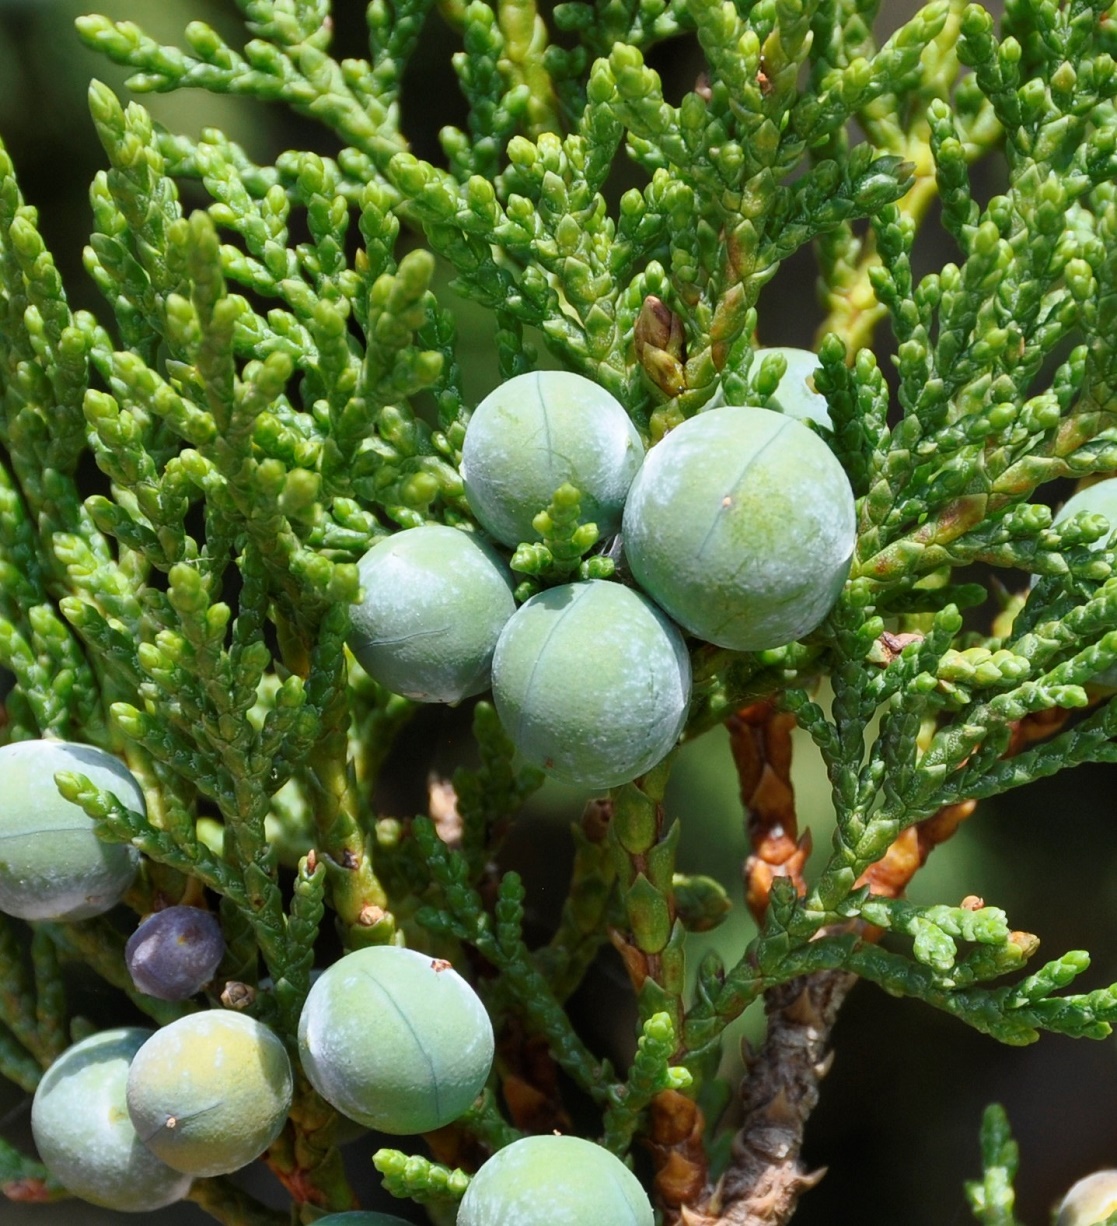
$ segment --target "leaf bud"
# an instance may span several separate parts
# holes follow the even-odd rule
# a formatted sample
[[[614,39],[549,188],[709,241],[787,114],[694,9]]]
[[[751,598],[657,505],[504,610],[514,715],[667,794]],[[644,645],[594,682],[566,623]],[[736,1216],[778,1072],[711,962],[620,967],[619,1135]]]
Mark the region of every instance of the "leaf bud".
[[[191,21],[186,27],[184,34],[187,44],[202,60],[222,62],[222,66],[231,66],[231,58],[228,54],[229,50],[221,38],[211,26],[202,21]]]
[[[964,10],[961,23],[961,32],[967,39],[978,40],[986,38],[992,34],[993,28],[993,16],[978,3],[970,3]]]
[[[1074,92],[1077,81],[1077,74],[1073,65],[1068,61],[1063,61],[1051,76],[1050,85],[1053,97],[1058,101],[1069,101]]]
[[[280,49],[272,44],[261,39],[251,39],[244,47],[245,60],[257,71],[268,75],[282,78],[291,65]]]
[[[495,192],[491,183],[481,175],[472,175],[466,182],[466,197],[470,207],[474,212],[487,216],[493,208],[495,201]]]
[[[564,255],[572,255],[578,251],[582,238],[582,228],[572,215],[566,213],[555,228],[555,238],[560,251]]]
[[[675,874],[673,881],[675,903],[678,916],[688,932],[706,932],[718,927],[727,916],[732,906],[723,886],[712,878],[701,875]]]
[[[409,475],[401,484],[399,490],[399,499],[404,505],[421,510],[429,506],[439,494],[440,487],[437,478],[427,472],[420,471]]]
[[[170,584],[168,594],[172,605],[181,615],[202,612],[208,605],[208,594],[202,577],[194,567],[187,563],[178,563],[172,567],[169,573]]]
[[[320,475],[303,468],[295,468],[287,473],[281,498],[281,508],[286,515],[299,515],[314,504],[318,496],[320,484]]]
[[[900,198],[907,189],[914,172],[914,165],[910,162],[899,162],[890,172],[883,170],[865,176],[858,184],[855,197],[856,208],[867,213],[877,212],[880,208]]]
[[[428,179],[428,167],[413,155],[408,153],[398,153],[392,157],[387,168],[389,177],[404,195],[411,197],[419,196],[426,186]]]
[[[1022,111],[1029,119],[1038,119],[1043,113],[1046,108],[1047,86],[1041,78],[1032,78],[1024,83],[1018,91],[1018,96]]]
[[[681,318],[657,296],[649,294],[645,298],[634,326],[634,343],[638,359],[643,363],[645,350],[662,350],[672,358],[679,359],[684,356],[685,335]]]

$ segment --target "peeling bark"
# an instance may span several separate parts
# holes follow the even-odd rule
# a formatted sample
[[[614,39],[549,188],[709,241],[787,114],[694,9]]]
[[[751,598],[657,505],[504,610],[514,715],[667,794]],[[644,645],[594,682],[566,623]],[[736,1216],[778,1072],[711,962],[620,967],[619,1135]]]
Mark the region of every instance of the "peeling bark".
[[[704,1204],[697,1209],[684,1211],[680,1219],[684,1226],[781,1226],[792,1218],[800,1196],[820,1181],[824,1171],[806,1172],[800,1157],[805,1125],[819,1098],[819,1083],[831,1066],[830,1033],[841,1006],[857,977],[844,971],[824,971],[782,985],[767,992],[768,1032],[764,1045],[751,1064],[742,1087],[743,1122],[735,1138],[729,1168]]]

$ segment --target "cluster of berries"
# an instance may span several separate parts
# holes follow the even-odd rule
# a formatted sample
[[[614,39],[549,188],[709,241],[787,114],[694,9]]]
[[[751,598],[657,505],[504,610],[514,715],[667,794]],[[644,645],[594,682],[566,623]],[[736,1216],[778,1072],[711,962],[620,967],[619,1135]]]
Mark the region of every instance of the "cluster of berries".
[[[598,790],[626,782],[650,769],[670,751],[685,724],[692,683],[686,636],[733,650],[761,651],[801,638],[823,621],[848,576],[856,535],[854,496],[842,465],[807,421],[828,425],[826,402],[807,382],[816,359],[784,352],[786,372],[770,408],[717,405],[680,424],[647,453],[624,407],[604,389],[577,374],[544,370],[509,379],[480,403],[466,430],[461,469],[466,498],[488,541],[478,534],[430,523],[377,541],[361,561],[362,600],[355,610],[350,647],[367,672],[394,692],[422,701],[455,702],[491,687],[502,724],[524,757],[564,782]],[[541,541],[548,524],[547,507],[570,486],[580,495],[580,513],[631,583],[587,577],[549,587],[516,607],[512,574],[502,551]]]
[[[399,946],[377,946],[348,953],[315,978],[300,1017],[295,1053],[261,1020],[231,1009],[204,1006],[156,1030],[129,1027],[97,1032],[72,1045],[47,1068],[32,1101],[32,1128],[39,1155],[49,1171],[70,1193],[97,1205],[128,1212],[156,1210],[187,1196],[195,1179],[231,1173],[254,1161],[280,1134],[289,1115],[294,1089],[293,1054],[313,1087],[349,1121],[387,1133],[426,1133],[450,1123],[470,1107],[489,1078],[495,1040],[487,1011],[472,987],[447,963]],[[37,739],[0,748],[0,911],[29,920],[80,920],[104,913],[118,903],[134,879],[140,857],[132,847],[101,842],[83,810],[60,795],[54,777],[63,770],[82,774],[138,812],[146,811],[138,781],[116,758],[91,746]],[[651,1205],[633,1174],[605,1149],[574,1137],[527,1137],[494,1155],[473,1180],[459,1210],[458,1226],[494,1226],[496,1222],[554,1226],[553,1207],[567,1203],[574,1220],[652,1226]],[[188,1001],[213,980],[226,949],[217,917],[199,907],[180,905],[157,911],[138,925],[125,946],[125,962],[137,991],[162,1000]],[[322,1219],[354,1226],[403,1226],[395,1216],[357,1212]]]
[[[47,1069],[32,1103],[32,1124],[36,1145],[47,1168],[70,1192],[95,1204],[126,1211],[155,1210],[187,1196],[194,1178],[235,1172],[256,1158],[282,1131],[292,1103],[293,1063],[277,1034],[246,1014],[215,1008],[188,1014],[154,1032],[136,1027],[99,1032],[73,1045]],[[447,963],[402,947],[378,946],[351,952],[320,974],[306,999],[298,1030],[298,1058],[311,1085],[347,1119],[384,1133],[426,1133],[450,1123],[470,1107],[490,1076],[495,1036],[477,993]],[[653,1226],[652,1206],[635,1176],[615,1157],[587,1140],[554,1135],[525,1138],[496,1153],[472,1180],[458,1211],[457,1226],[555,1226],[557,1209],[569,1209],[575,1220],[622,1226]],[[354,1226],[396,1226],[400,1219],[381,1214],[352,1212],[322,1219]]]

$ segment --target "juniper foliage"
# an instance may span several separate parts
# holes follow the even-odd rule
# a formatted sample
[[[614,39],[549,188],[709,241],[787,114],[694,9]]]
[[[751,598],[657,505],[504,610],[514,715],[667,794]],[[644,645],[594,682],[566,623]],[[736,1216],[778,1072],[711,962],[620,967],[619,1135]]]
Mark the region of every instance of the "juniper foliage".
[[[532,0],[370,0],[368,59],[333,58],[329,0],[237,0],[249,37],[236,47],[199,21],[166,47],[132,24],[89,15],[77,23],[81,39],[130,71],[133,94],[193,88],[281,103],[325,126],[340,153],[289,152],[262,166],[217,130],[188,140],[95,81],[88,102],[107,165],[90,187],[93,223],[84,266],[105,299],[97,315],[73,310],[7,154],[0,154],[0,663],[12,677],[3,736],[79,739],[123,755],[148,796],[144,817],[75,774],[57,780],[108,841],[133,842],[145,859],[127,906],[216,895],[228,943],[222,1003],[250,1008],[291,1042],[323,925],[336,925],[344,948],[399,939],[475,964],[505,1052],[489,1092],[426,1155],[382,1149],[374,1158],[388,1188],[448,1222],[477,1162],[533,1124],[509,1086],[525,1043],[544,1053],[600,1110],[600,1140],[621,1158],[650,1145],[661,1220],[731,1225],[788,1221],[806,1185],[797,1154],[836,1011],[853,975],[922,1001],[1010,1045],[1044,1032],[1101,1038],[1117,1018],[1117,988],[1075,992],[1088,955],[1073,951],[1035,966],[1036,940],[979,900],[922,907],[902,898],[909,876],[978,801],[1081,763],[1117,761],[1117,705],[1090,680],[1117,664],[1117,551],[1103,517],[1083,513],[1055,526],[1041,488],[1061,477],[1087,482],[1117,471],[1117,72],[1111,14],[1103,0],[1010,0],[999,23],[979,4],[934,0],[878,46],[872,0],[564,0],[544,15]],[[675,871],[679,827],[661,809],[671,760],[589,808],[574,830],[575,866],[557,930],[540,949],[524,942],[524,885],[492,865],[509,822],[541,779],[520,765],[489,704],[474,706],[479,765],[432,789],[431,815],[403,821],[372,808],[377,772],[415,706],[371,681],[344,648],[359,556],[382,535],[429,521],[470,525],[458,464],[468,416],[453,309],[431,289],[438,261],[453,269],[455,290],[489,311],[504,378],[535,368],[534,333],[557,361],[616,394],[648,441],[716,402],[768,404],[781,370],[754,358],[760,291],[803,246],[814,249],[825,316],[816,347],[833,429],[822,428],[858,495],[859,538],[851,577],[827,621],[803,641],[754,655],[698,647],[689,738],[728,721],[755,838],[746,883],[761,929],[732,966],[707,956],[687,992],[686,935],[719,924],[731,904],[717,883]],[[119,927],[107,919],[23,926],[0,916],[0,1073],[27,1090],[83,1024],[68,1014],[61,963],[80,958],[160,1024],[197,1004],[154,1002],[130,987]],[[331,1110],[301,1081],[288,1126],[266,1157],[292,1194],[291,1222],[352,1207]],[[786,780],[779,749],[793,720],[824,758],[838,825],[825,870],[805,880],[803,839],[749,780],[757,769]],[[410,56],[432,22],[450,23],[469,124],[443,130],[440,166],[411,153],[399,97]],[[614,1070],[575,1030],[563,1005],[607,939],[621,952],[639,1006],[640,1036],[630,1069]],[[522,597],[558,577],[612,574],[568,486],[543,513],[544,543],[516,551]],[[1016,1156],[1003,1114],[991,1109],[983,1133],[985,1176],[968,1191],[976,1221],[1011,1224]],[[731,1114],[717,1068],[726,1025],[763,998],[770,1037]],[[674,39],[697,39],[708,68],[675,106],[644,53]],[[286,1221],[222,1179],[198,1180],[192,1198],[223,1222]],[[912,249],[935,198],[958,260],[916,279]],[[62,1194],[38,1163],[4,1145],[0,1184],[17,1199]],[[971,165],[998,150],[1008,166],[1005,191],[982,203],[971,189]],[[890,386],[870,346],[886,328],[896,337],[896,379]],[[625,158],[642,181],[615,199],[609,177]],[[90,452],[110,492],[82,490],[82,461]],[[760,1151],[762,1127],[788,1142],[778,1158]],[[779,1045],[795,1033],[807,1065]]]

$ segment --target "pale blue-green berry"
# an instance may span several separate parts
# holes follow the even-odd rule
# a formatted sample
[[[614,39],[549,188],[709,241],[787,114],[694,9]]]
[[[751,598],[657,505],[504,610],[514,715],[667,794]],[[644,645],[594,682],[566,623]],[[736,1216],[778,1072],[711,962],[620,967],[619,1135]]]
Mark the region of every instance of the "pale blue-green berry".
[[[1117,1213],[1117,1170],[1105,1169],[1094,1173],[1079,1180],[1070,1188],[1060,1205],[1055,1226],[1095,1226],[1106,1221],[1110,1215]]]
[[[619,1159],[597,1144],[574,1136],[543,1135],[526,1137],[496,1152],[473,1177],[460,1204],[455,1226],[653,1226],[654,1216],[649,1199],[638,1180]]]
[[[619,528],[625,497],[643,456],[642,440],[622,406],[610,393],[582,375],[560,371],[539,371],[512,377],[489,394],[474,411],[466,430],[460,470],[468,502],[479,523],[497,540],[510,547],[542,539],[532,520],[548,507],[557,489],[568,482],[581,492],[581,520],[594,523],[602,537],[613,535]]]
[[[793,347],[758,348],[753,359],[755,368],[767,355],[780,354],[785,358],[786,369],[774,393],[769,398],[770,405],[784,414],[803,421],[812,421],[828,428],[832,426],[826,397],[815,389],[814,377],[820,366],[818,355],[811,351]]]
[[[127,1108],[138,1135],[150,1150],[174,1169],[199,1176],[226,1174],[242,1168],[260,1155],[282,1130],[292,1100],[294,1075],[283,1043],[269,1028],[248,1015],[215,1009],[189,1014],[158,1030],[135,1055],[127,1080]]]
[[[562,782],[599,791],[629,781],[656,765],[675,745],[687,716],[691,677],[689,659],[682,636],[666,616],[643,595],[614,581],[592,580],[547,589],[528,600],[509,621],[497,645],[493,668],[493,698],[504,728],[523,756]]]
[[[367,1134],[369,1130],[366,1125],[343,1115],[339,1115],[335,1129],[334,1135],[337,1146],[346,1145]],[[274,992],[275,986],[274,981],[271,976],[260,977],[257,987],[260,992]],[[317,967],[311,969],[309,979],[311,986],[324,974],[325,968]]]
[[[143,794],[134,777],[119,760],[99,749],[76,743],[47,739],[15,742],[0,748],[0,911],[27,920],[79,920],[103,913],[116,904],[131,883],[139,863],[139,853],[129,845],[105,843],[96,836],[93,822],[80,806],[62,797],[53,778],[57,772],[73,772],[86,776],[98,787],[113,794],[133,811],[146,812]]]
[[[389,690],[418,701],[452,703],[489,688],[492,653],[503,626],[515,610],[511,572],[493,550],[472,534],[447,526],[428,524],[396,533],[377,542],[359,561],[361,600],[352,608],[349,647],[365,670]]]
[[[37,1152],[50,1173],[73,1195],[99,1206],[125,1212],[150,1212],[182,1199],[189,1191],[193,1179],[162,1162],[141,1143],[129,1118],[125,1098],[128,1071],[134,1055],[153,1033],[143,1028],[123,1028],[96,1033],[67,1049],[52,1063],[40,1081],[32,1102],[31,1123]]]
[[[1110,534],[1117,529],[1117,479],[1107,479],[1088,486],[1080,490],[1070,497],[1055,516],[1054,523],[1061,523],[1079,512],[1090,512],[1104,516],[1110,524]],[[1095,548],[1100,548],[1107,543],[1108,537],[1102,537],[1095,544]]]
[[[817,627],[835,602],[849,573],[856,536],[855,499],[844,469],[822,439],[801,422],[771,410],[728,405],[701,413],[678,426],[650,451],[631,488],[624,516],[623,536],[626,559],[637,582],[684,629],[706,641],[737,651],[768,650],[799,638]]]
[[[399,946],[373,946],[350,952],[325,970],[310,989],[299,1021],[298,1042],[302,1066],[314,1089],[344,1115],[381,1132],[407,1134],[431,1131],[453,1121],[471,1105],[487,1080],[494,1053],[494,1031],[482,1002],[469,984],[446,962]]]
[[[1054,523],[1058,524],[1081,512],[1090,512],[1104,516],[1110,525],[1110,536],[1099,538],[1091,547],[1099,550],[1108,543],[1117,527],[1117,480],[1108,479],[1089,486],[1072,495],[1055,516]],[[1104,690],[1117,689],[1117,664],[1091,677],[1090,684]]]

